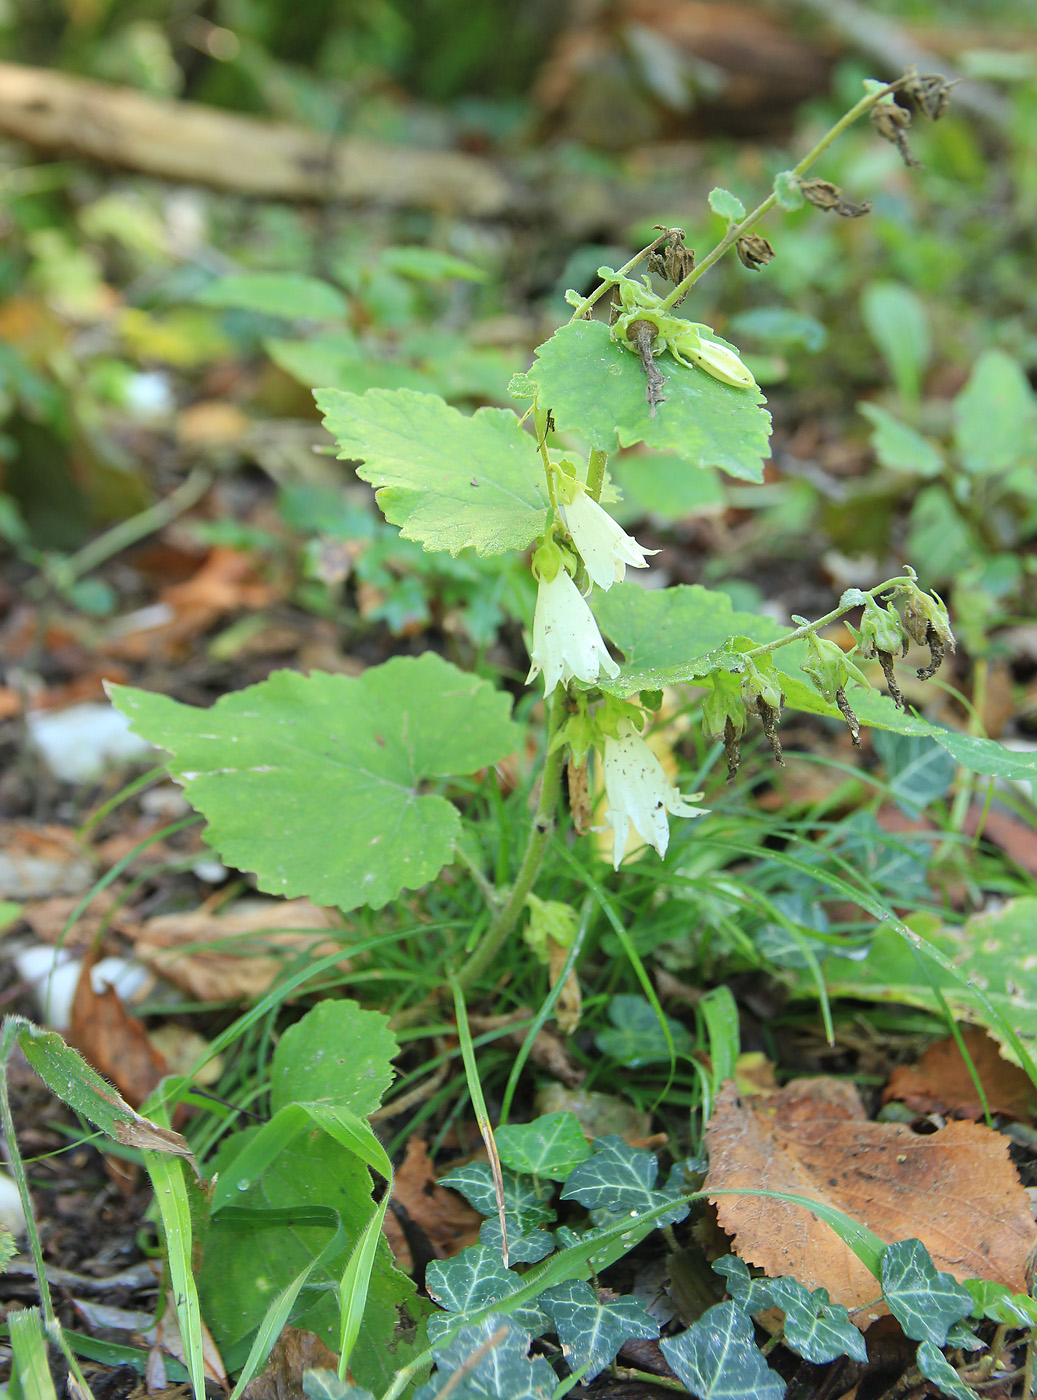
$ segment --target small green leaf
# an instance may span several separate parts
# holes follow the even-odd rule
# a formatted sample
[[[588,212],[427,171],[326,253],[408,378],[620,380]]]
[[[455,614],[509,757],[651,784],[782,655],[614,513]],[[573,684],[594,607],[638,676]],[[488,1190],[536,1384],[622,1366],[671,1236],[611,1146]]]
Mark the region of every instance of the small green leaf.
[[[510,1263],[538,1263],[552,1253],[555,1247],[555,1241],[551,1231],[536,1229],[524,1234],[518,1218],[505,1215]],[[502,1255],[502,1235],[499,1217],[495,1215],[485,1219],[480,1228],[479,1242],[495,1251],[498,1255]]]
[[[397,1040],[389,1029],[388,1018],[377,1011],[362,1009],[355,1001],[327,999],[321,1002],[283,1032],[274,1054],[270,1077],[271,1114],[290,1103],[327,1103],[347,1107],[360,1118],[376,1111],[393,1077],[392,1061],[398,1052]]]
[[[746,216],[746,210],[741,200],[731,192],[721,187],[714,187],[707,198],[712,210],[731,223],[740,223]]]
[[[962,1280],[962,1286],[966,1288],[973,1300],[971,1315],[975,1317],[984,1317],[1004,1325],[1026,1328],[1037,1326],[1037,1300],[1026,1294],[1016,1294],[1005,1285],[982,1279],[969,1278]]]
[[[770,1280],[770,1289],[775,1305],[785,1311],[784,1342],[796,1353],[813,1364],[825,1363],[845,1354],[860,1362],[866,1362],[868,1358],[867,1348],[860,1330],[850,1322],[848,1311],[844,1306],[831,1302],[827,1290],[822,1287],[811,1291],[792,1277]]]
[[[942,1394],[952,1397],[952,1400],[976,1400],[979,1393],[961,1379],[957,1371],[952,1367],[938,1347],[932,1341],[923,1341],[919,1346],[917,1352],[917,1366],[922,1375],[936,1386]]]
[[[717,467],[735,477],[754,482],[762,481],[763,459],[769,455],[770,416],[761,406],[764,397],[757,390],[731,387],[700,369],[684,367],[668,356],[661,356],[660,369],[666,380],[666,401],[651,415],[645,397],[645,375],[638,358],[612,340],[607,326],[597,321],[578,321],[565,325],[536,350],[538,358],[530,373],[539,388],[539,402],[550,408],[559,431],[576,433],[593,448],[610,452],[641,441],[659,452],[672,452],[694,467]]]
[[[516,1219],[523,1231],[535,1228],[541,1224],[554,1219],[554,1213],[544,1201],[536,1183],[505,1168],[502,1173],[505,1216]],[[488,1163],[469,1163],[453,1169],[438,1180],[440,1185],[447,1186],[461,1194],[476,1211],[489,1218],[497,1215],[497,1204],[492,1173]]]
[[[201,304],[217,308],[238,309],[293,320],[304,319],[318,321],[344,320],[348,309],[343,295],[333,286],[319,279],[301,274],[256,272],[224,276],[213,281],[199,293],[197,299]]]
[[[861,298],[861,310],[866,328],[886,362],[902,398],[911,403],[917,402],[920,396],[922,374],[929,363],[931,348],[927,314],[919,297],[905,284],[888,281],[876,281],[866,286]]]
[[[483,555],[526,549],[545,529],[547,515],[543,468],[533,436],[521,429],[517,415],[509,409],[482,408],[469,418],[437,396],[404,390],[372,390],[362,396],[325,388],[314,395],[328,431],[337,439],[340,458],[360,461],[356,474],[376,487],[378,503],[388,522],[400,526],[403,537],[420,541],[428,551],[446,550],[454,554],[471,546]]]
[[[1037,421],[1037,400],[1022,367],[1014,358],[999,350],[987,350],[979,358],[968,381],[954,401],[955,439],[962,464],[971,474],[985,475],[1006,471],[1033,456],[1034,425]]]
[[[689,1329],[673,1338],[664,1338],[660,1345],[667,1363],[690,1392],[701,1400],[781,1400],[785,1393],[785,1382],[767,1366],[756,1345],[752,1322],[745,1312],[734,1303],[726,1302],[709,1307]]]
[[[452,1397],[484,1397],[488,1400],[551,1400],[557,1388],[557,1379],[548,1362],[542,1356],[530,1361],[527,1355],[531,1337],[508,1316],[491,1314],[479,1322],[466,1325],[446,1343],[433,1347],[439,1372],[433,1381],[419,1391],[414,1400],[431,1400],[435,1396],[448,1393]],[[462,1385],[453,1384],[456,1372],[464,1367]],[[481,1352],[479,1359],[472,1365],[473,1356]]]
[[[713,1270],[725,1279],[727,1292],[733,1302],[751,1316],[774,1306],[774,1300],[770,1288],[771,1280],[764,1277],[752,1277],[745,1262],[736,1255],[728,1255],[715,1260],[712,1265]]]
[[[487,274],[484,270],[469,262],[454,255],[432,248],[414,245],[391,245],[384,248],[379,257],[380,266],[399,275],[409,277],[413,280],[435,282],[451,280],[463,280],[477,282],[487,281]]]
[[[670,1062],[671,1050],[655,1010],[643,996],[620,994],[610,999],[607,1013],[614,1029],[605,1029],[596,1034],[595,1043],[599,1050],[624,1065],[633,1068],[648,1064]],[[690,1055],[694,1048],[694,1042],[687,1027],[667,1016],[666,1023],[672,1037],[673,1049],[676,1054]]]
[[[526,372],[517,372],[511,376],[507,388],[509,397],[521,401],[536,398],[537,386],[534,380]]]
[[[882,1267],[883,1298],[909,1337],[918,1341],[928,1340],[938,1346],[943,1345],[952,1324],[969,1315],[973,1302],[971,1294],[948,1273],[937,1270],[923,1243],[916,1238],[892,1243],[883,1254]]]
[[[364,904],[379,908],[405,888],[416,889],[435,876],[450,857],[462,828],[456,808],[445,797],[421,791],[427,779],[471,772],[512,752],[521,743],[521,731],[508,719],[509,697],[429,652],[418,658],[397,658],[356,677],[278,671],[257,686],[225,695],[205,712],[156,694],[113,685],[109,695],[137,732],[171,753],[170,770],[209,823],[207,838],[228,864],[257,873],[260,889],[283,895],[306,895],[317,903],[348,909]]]
[[[827,328],[813,316],[782,306],[761,306],[739,313],[730,319],[730,328],[735,335],[753,337],[778,347],[802,347],[811,352],[817,352],[824,348],[828,339]]]
[[[782,171],[775,176],[773,184],[774,193],[780,207],[791,212],[801,208],[805,202],[799,178],[793,171]]]
[[[632,1298],[618,1297],[603,1302],[587,1282],[572,1280],[545,1291],[538,1300],[552,1323],[571,1371],[582,1370],[584,1383],[589,1383],[607,1366],[611,1364],[626,1341],[634,1338],[655,1340],[659,1334],[659,1326],[648,1314],[642,1305]]]
[[[501,1300],[522,1281],[520,1276],[504,1266],[499,1252],[481,1244],[465,1248],[450,1260],[433,1260],[426,1272],[426,1290],[446,1313],[432,1313],[428,1321],[428,1336],[433,1343],[447,1331],[451,1324],[450,1313],[470,1313]],[[508,1314],[518,1326],[536,1337],[548,1329],[548,1322],[538,1307],[530,1303],[509,1310]]]
[[[916,736],[897,735],[887,731],[876,731],[873,737],[875,749],[885,768],[890,792],[901,811],[909,817],[918,818],[930,802],[947,796],[954,780],[957,769],[956,761],[947,751],[931,740]]]
[[[658,1171],[658,1163],[653,1153],[631,1147],[618,1136],[610,1135],[595,1139],[593,1157],[575,1167],[569,1177],[561,1194],[563,1200],[575,1199],[588,1210],[606,1210],[611,1213],[635,1216],[659,1206],[669,1199],[677,1201],[672,1210],[656,1220],[657,1227],[678,1222],[687,1216],[689,1207],[681,1198],[680,1170],[675,1171],[663,1189],[654,1189]]]
[[[944,455],[931,440],[908,426],[876,404],[861,401],[857,406],[860,413],[870,421],[874,428],[871,438],[871,445],[880,464],[894,471],[907,472],[919,477],[928,478],[938,476],[944,469]]]
[[[539,1117],[527,1125],[506,1125],[496,1130],[495,1139],[501,1161],[518,1173],[563,1182],[575,1166],[592,1155],[592,1150],[575,1115],[570,1112],[558,1112]]]

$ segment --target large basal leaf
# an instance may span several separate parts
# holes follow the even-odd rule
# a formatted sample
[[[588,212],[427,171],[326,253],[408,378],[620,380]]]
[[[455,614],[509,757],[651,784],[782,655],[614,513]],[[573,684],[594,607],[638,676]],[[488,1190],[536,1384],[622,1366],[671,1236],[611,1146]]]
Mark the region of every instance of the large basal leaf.
[[[770,415],[761,406],[764,397],[758,390],[730,387],[699,368],[687,368],[663,352],[657,363],[666,380],[666,399],[651,417],[645,397],[645,376],[639,358],[613,341],[606,325],[596,321],[575,321],[564,326],[536,350],[538,358],[530,373],[541,389],[539,401],[552,412],[559,431],[574,432],[596,449],[611,451],[642,441],[660,452],[674,452],[694,467],[716,467],[739,479],[761,482],[764,459],[769,456]]]
[[[673,1338],[664,1339],[660,1344],[666,1361],[691,1394],[702,1400],[782,1400],[786,1389],[784,1381],[767,1366],[755,1342],[753,1324],[745,1312],[733,1302],[724,1302],[708,1308],[688,1330]]]
[[[257,1182],[240,1193],[236,1210],[256,1212],[243,1218],[227,1208],[211,1219],[205,1239],[205,1252],[198,1282],[203,1315],[229,1365],[231,1349],[243,1361],[248,1340],[262,1321],[272,1299],[320,1254],[334,1237],[334,1224],[305,1223],[324,1214],[341,1222],[344,1232],[341,1252],[330,1254],[312,1274],[292,1313],[292,1324],[316,1332],[329,1347],[338,1347],[339,1315],[336,1287],[352,1248],[373,1213],[370,1172],[357,1158],[324,1133],[295,1135]],[[356,1380],[379,1394],[392,1382],[398,1369],[413,1357],[411,1346],[398,1335],[399,1308],[418,1321],[429,1308],[417,1295],[412,1280],[395,1269],[386,1242],[379,1242],[361,1334],[350,1363]],[[213,1163],[215,1173],[230,1169],[257,1130],[249,1129],[229,1139]]]
[[[929,961],[923,963],[904,939],[887,927],[879,926],[866,958],[858,963],[840,959],[826,963],[825,980],[830,995],[898,1003],[942,1011],[941,999],[956,1016],[984,1026],[1001,1045],[1006,1058],[1017,1058],[1005,1034],[1005,1024],[1013,1029],[1032,1053],[1037,1035],[1037,965],[1034,960],[1034,930],[1037,925],[1037,898],[1027,896],[1009,900],[1002,908],[974,915],[960,925],[929,926],[928,916],[910,919],[911,928],[920,933],[960,971],[965,982],[955,979],[947,970]],[[981,990],[988,1003],[1002,1017],[1002,1025],[992,1018],[972,989]]]
[[[206,711],[152,693],[113,685],[109,694],[135,731],[170,753],[170,770],[209,824],[207,839],[229,865],[256,873],[260,889],[285,896],[304,895],[319,904],[348,909],[364,904],[379,908],[405,888],[416,889],[435,876],[450,858],[462,826],[456,808],[442,796],[420,791],[428,779],[472,772],[516,750],[522,733],[509,717],[509,697],[429,652],[419,658],[397,658],[356,678],[315,672],[308,676],[281,670],[260,684],[222,697]]]
[[[746,637],[761,645],[791,631],[764,615],[734,611],[726,594],[693,584],[649,591],[627,582],[594,599],[596,615],[603,634],[623,653],[623,665],[617,679],[601,678],[600,688],[622,697],[700,679],[713,671],[717,660],[714,654],[730,635]],[[931,738],[944,747],[957,762],[978,773],[1031,782],[1037,779],[1037,754],[1008,751],[997,742],[941,728],[912,713],[900,712],[885,693],[851,686],[847,696],[862,724],[900,734]],[[808,652],[805,640],[781,648],[773,654],[788,707],[842,721],[839,710],[822,699],[799,669]]]
[[[527,548],[545,529],[547,505],[543,469],[534,438],[520,427],[518,417],[510,409],[482,408],[469,418],[434,395],[405,390],[371,390],[362,396],[332,389],[321,389],[315,396],[328,430],[337,440],[340,459],[359,459],[358,475],[376,487],[378,504],[389,522],[399,526],[405,538],[419,540],[428,551],[445,550],[454,555],[468,546],[489,555]]]
[[[360,1118],[376,1111],[393,1077],[392,1061],[398,1051],[397,1041],[389,1028],[388,1018],[375,1011],[362,1008],[351,999],[323,1000],[283,1032],[275,1050],[270,1075],[271,1115],[289,1103],[329,1103],[346,1107]]]
[[[582,1379],[588,1383],[614,1361],[621,1347],[630,1339],[656,1339],[659,1334],[659,1326],[635,1298],[611,1297],[603,1301],[587,1282],[570,1280],[545,1291],[539,1300],[553,1324],[571,1371],[586,1369]]]

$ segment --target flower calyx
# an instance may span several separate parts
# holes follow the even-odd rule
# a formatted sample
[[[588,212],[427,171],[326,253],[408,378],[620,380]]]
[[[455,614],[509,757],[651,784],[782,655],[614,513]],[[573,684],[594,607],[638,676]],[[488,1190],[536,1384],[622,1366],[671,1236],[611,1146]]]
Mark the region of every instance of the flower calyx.
[[[703,726],[708,736],[723,742],[727,767],[727,783],[733,782],[740,764],[740,739],[747,727],[747,710],[741,687],[741,677],[728,671],[716,670],[707,678],[713,687],[703,701]]]
[[[897,90],[908,102],[913,112],[930,120],[939,120],[945,112],[950,102],[951,91],[959,80],[950,81],[938,74],[919,75],[916,65],[911,64],[905,71],[905,78],[898,83]]]
[[[873,596],[868,596],[859,629],[847,625],[855,640],[858,653],[867,658],[877,657],[886,680],[889,694],[897,707],[906,711],[906,703],[896,681],[893,663],[893,653],[900,648],[902,655],[907,652],[908,639],[899,615],[894,608],[880,605]]]
[[[820,695],[830,704],[836,704],[847,723],[853,745],[861,747],[859,722],[846,697],[845,688],[851,679],[859,685],[868,686],[867,678],[834,641],[821,638],[812,631],[808,636],[808,657],[800,666]],[[794,618],[798,624],[803,620]]]
[[[744,266],[750,270],[758,270],[773,260],[775,253],[768,240],[756,233],[749,233],[736,240],[736,252],[739,259]]]
[[[695,267],[695,252],[685,246],[685,230],[677,227],[670,228],[656,225],[654,230],[666,235],[666,241],[662,248],[655,251],[649,256],[647,265],[649,270],[675,285],[679,284]],[[680,305],[684,298],[685,293],[673,305]]]
[[[756,663],[748,657],[745,662],[746,668],[741,680],[740,693],[748,711],[758,715],[778,766],[785,766],[780,741],[777,732],[777,724],[780,720],[785,698],[776,678],[773,674],[773,664],[768,656]]]
[[[807,202],[824,211],[831,211],[844,218],[856,218],[871,212],[872,204],[869,200],[856,204],[846,199],[838,186],[829,181],[818,178],[800,180],[800,188]]]
[[[916,644],[928,646],[930,653],[929,665],[917,670],[919,680],[928,680],[938,671],[944,660],[948,648],[953,652],[956,646],[956,640],[950,626],[948,609],[939,595],[932,591],[927,594],[914,584],[899,588],[894,598],[902,608],[903,626],[907,634]]]

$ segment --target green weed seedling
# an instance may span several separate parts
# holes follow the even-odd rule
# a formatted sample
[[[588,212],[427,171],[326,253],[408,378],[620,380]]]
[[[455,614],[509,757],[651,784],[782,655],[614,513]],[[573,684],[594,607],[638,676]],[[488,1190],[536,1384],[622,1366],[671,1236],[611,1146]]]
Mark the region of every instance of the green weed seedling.
[[[686,1189],[688,1162],[661,1180],[653,1154],[598,1135],[590,1149],[565,1113],[492,1132],[465,1003],[492,990],[551,853],[552,885],[582,908],[508,1081],[504,1114],[542,1021],[577,965],[594,915],[636,979],[644,998],[610,996],[598,1052],[623,1066],[668,1065],[656,1103],[681,1071],[681,1104],[704,1113],[737,1054],[737,1008],[725,987],[704,999],[697,1039],[663,1013],[622,894],[636,884],[657,907],[730,860],[761,855],[761,835],[703,808],[701,793],[682,793],[646,740],[669,686],[693,684],[702,694],[699,774],[703,780],[722,751],[736,781],[742,743],[761,732],[780,764],[783,712],[794,710],[847,726],[855,744],[864,726],[936,746],[973,772],[1033,780],[1037,761],[980,736],[942,729],[906,708],[895,668],[909,641],[928,648],[927,676],[956,644],[947,610],[909,567],[867,590],[847,588],[831,612],[787,627],[700,585],[641,590],[625,577],[651,556],[616,520],[608,459],[626,446],[678,455],[688,472],[719,470],[741,482],[760,483],[771,418],[737,346],[677,312],[705,272],[730,249],[754,273],[769,260],[757,226],[768,213],[810,203],[853,218],[864,211],[826,182],[806,174],[852,122],[866,114],[902,151],[905,105],[937,117],[946,87],[935,77],[876,84],[750,212],[729,191],[714,190],[710,205],[728,226],[715,248],[694,265],[679,229],[667,228],[618,269],[603,267],[593,292],[568,295],[574,314],[514,377],[509,396],[522,407],[459,409],[442,383],[316,391],[340,455],[375,489],[378,507],[403,538],[429,554],[510,562],[533,595],[527,686],[542,682],[545,723],[533,772],[510,808],[494,782],[494,767],[530,746],[523,722],[540,707],[530,689],[512,717],[512,695],[431,652],[372,666],[359,676],[282,671],[203,710],[135,688],[109,690],[136,732],[169,753],[169,770],[207,822],[207,840],[228,866],[254,873],[260,890],[353,912],[359,932],[344,939],[355,978],[430,975],[391,963],[402,942],[433,946],[444,967],[469,1088],[491,1164],[457,1169],[448,1179],[486,1218],[480,1243],[426,1271],[432,1306],[393,1265],[381,1233],[393,1172],[367,1117],[379,1107],[398,1042],[380,1013],[325,999],[282,1036],[269,1056],[275,1015],[286,997],[341,986],[343,949],[296,969],[218,1038],[208,1056],[251,1036],[270,1060],[270,1120],[239,1130],[230,1112],[219,1123],[203,1189],[181,1161],[142,1148],[156,1183],[172,1296],[196,1394],[202,1400],[200,1319],[205,1319],[237,1387],[260,1368],[285,1320],[315,1331],[340,1354],[338,1373],[310,1373],[307,1394],[554,1396],[611,1365],[625,1340],[653,1336],[655,1324],[637,1302],[601,1299],[595,1276],[657,1229],[670,1238],[702,1192]],[[790,849],[766,851],[771,871],[753,891],[738,874],[708,887],[709,910],[727,937],[763,960],[732,911],[743,906],[779,964],[812,977],[828,1014],[820,959],[841,943],[811,894],[819,882],[881,923],[906,954],[934,971],[931,990],[944,1008],[946,987],[968,983],[944,944],[923,938],[880,899],[878,870],[854,883],[855,852],[872,849],[870,830],[840,827],[821,855]],[[401,286],[470,274],[414,249],[387,249],[367,272],[346,268],[341,283],[242,276],[213,284],[208,304],[303,318],[341,337],[349,296],[377,305],[389,326]],[[886,1244],[821,1203],[791,1197],[831,1224],[885,1288],[909,1335],[920,1317],[919,1367],[944,1386],[951,1328],[972,1310],[972,1294],[927,1269],[912,1243]],[[661,1344],[675,1374],[698,1397],[779,1396],[784,1388],[756,1345],[742,1276],[727,1269],[730,1296]],[[842,1310],[792,1279],[764,1283],[786,1316],[785,1345],[805,1358],[861,1353]],[[699,839],[682,842],[680,859],[622,869],[616,898],[593,871],[587,768],[593,750],[617,872],[633,835],[667,858],[672,817]],[[271,350],[305,378],[323,378],[329,346],[312,341]],[[970,987],[1017,1057],[1037,1077],[1007,1008]],[[560,840],[561,777],[567,768],[573,821],[587,844]],[[570,1375],[562,1381],[530,1341],[558,1337]],[[823,637],[829,625],[857,616],[852,656]],[[153,1117],[190,1093],[189,1079],[167,1082],[150,1107]],[[70,1083],[50,1065],[61,1042],[33,1061],[62,1098]],[[888,695],[872,689],[856,658],[876,657]],[[124,1142],[125,1114],[93,1114],[103,1131]],[[361,959],[376,948],[391,960],[373,971]],[[645,264],[674,284],[659,292]]]

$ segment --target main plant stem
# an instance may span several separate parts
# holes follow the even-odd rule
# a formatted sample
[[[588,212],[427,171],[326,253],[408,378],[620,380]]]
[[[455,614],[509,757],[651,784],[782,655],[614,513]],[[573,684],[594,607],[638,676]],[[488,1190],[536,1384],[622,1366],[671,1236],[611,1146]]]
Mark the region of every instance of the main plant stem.
[[[518,922],[537,877],[551,837],[555,829],[564,751],[564,745],[551,746],[566,714],[564,687],[558,685],[550,702],[547,732],[547,748],[538,800],[518,874],[510,893],[485,934],[458,974],[457,983],[466,991],[486,973]]]

